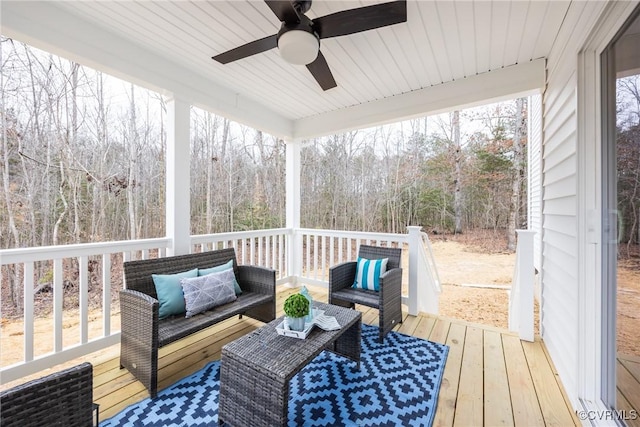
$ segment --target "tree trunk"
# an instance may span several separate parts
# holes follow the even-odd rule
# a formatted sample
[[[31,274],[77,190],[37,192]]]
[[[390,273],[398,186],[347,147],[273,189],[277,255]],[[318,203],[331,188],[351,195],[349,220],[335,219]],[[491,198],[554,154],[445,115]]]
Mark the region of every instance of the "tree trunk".
[[[106,212],[107,198],[105,192],[102,188],[102,183],[105,178],[104,171],[108,169],[106,166],[107,162],[108,145],[107,130],[108,130],[104,92],[103,76],[101,72],[96,74],[96,91],[97,111],[95,123],[97,142],[101,147],[106,147],[102,156],[103,161],[98,163],[96,176],[92,176],[93,182],[93,192],[91,236],[91,241],[99,237],[99,239],[105,239],[106,218],[107,218]],[[115,238],[112,234],[111,239]]]
[[[59,214],[54,226],[52,240],[52,245],[58,245],[59,239],[60,227],[64,218],[68,211],[69,206],[65,195],[66,179],[64,162],[61,157],[59,164],[60,180],[58,190],[63,207],[63,211]]]
[[[455,223],[454,230],[454,234],[462,234],[462,204],[461,181],[461,163],[462,159],[460,135],[460,122],[459,111],[454,111],[453,116],[454,145],[455,155],[454,159],[455,163],[454,194],[454,219]]]
[[[136,218],[134,191],[137,156],[136,143],[137,145],[136,124],[136,117],[135,102],[134,85],[131,84],[130,117],[129,130],[129,161],[127,187],[126,189],[129,221],[129,239],[134,240],[137,238],[136,227],[137,223]]]
[[[516,116],[513,145],[514,159],[512,173],[512,189],[509,208],[509,214],[507,236],[507,249],[514,252],[516,248],[516,229],[519,225],[518,223],[521,192],[525,169],[524,154],[524,128],[525,124],[524,109],[524,98],[518,98],[516,101]]]
[[[77,142],[78,120],[78,111],[77,98],[79,63],[72,63],[71,78],[71,120],[70,132],[68,146],[74,152]],[[74,173],[74,179],[70,179],[73,197],[73,203],[74,221],[73,232],[75,243],[81,243],[81,217],[82,215],[81,210],[82,186],[81,177]]]
[[[205,122],[206,130],[205,134],[206,140],[206,161],[207,167],[206,190],[206,233],[208,234],[213,233],[213,196],[218,193],[214,189],[214,162],[221,160],[214,157],[214,148],[217,126],[217,116],[207,113],[205,116]]]
[[[226,150],[229,133],[229,119],[223,119],[223,129],[221,153],[221,164],[224,166],[226,162],[227,184],[227,198],[228,226],[229,231],[234,231],[234,216],[233,193],[233,178],[232,180],[233,172],[232,173],[233,165],[233,159],[230,157],[227,162]]]

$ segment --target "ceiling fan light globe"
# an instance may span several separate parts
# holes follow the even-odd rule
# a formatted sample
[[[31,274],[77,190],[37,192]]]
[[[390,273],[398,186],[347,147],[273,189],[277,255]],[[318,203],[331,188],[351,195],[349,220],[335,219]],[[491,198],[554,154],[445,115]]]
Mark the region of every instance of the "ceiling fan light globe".
[[[319,40],[315,35],[306,31],[298,30],[290,30],[280,36],[278,40],[278,49],[282,58],[284,58],[287,62],[298,65],[306,65],[312,63],[317,58],[319,49]]]

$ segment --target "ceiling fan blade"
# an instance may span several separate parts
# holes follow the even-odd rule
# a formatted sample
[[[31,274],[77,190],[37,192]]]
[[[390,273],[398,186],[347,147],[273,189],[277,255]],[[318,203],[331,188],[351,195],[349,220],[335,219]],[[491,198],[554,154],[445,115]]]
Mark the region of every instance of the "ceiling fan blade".
[[[407,11],[406,0],[400,0],[391,2],[362,7],[343,11],[317,18],[313,20],[314,28],[321,39],[347,35],[374,29],[407,21]]]
[[[265,2],[282,23],[283,22],[292,23],[299,22],[300,18],[298,14],[291,1],[287,0],[264,0]]]
[[[336,87],[337,85],[327,63],[325,58],[321,52],[319,52],[317,57],[312,63],[305,65],[318,83],[324,91]]]
[[[225,64],[250,56],[272,49],[277,47],[277,35],[272,35],[246,44],[230,50],[221,54],[211,57],[215,60],[223,64]]]

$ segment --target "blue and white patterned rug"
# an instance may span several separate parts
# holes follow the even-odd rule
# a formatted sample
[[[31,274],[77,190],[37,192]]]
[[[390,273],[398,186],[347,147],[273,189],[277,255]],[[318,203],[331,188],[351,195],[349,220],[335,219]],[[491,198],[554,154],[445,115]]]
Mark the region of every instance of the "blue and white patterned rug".
[[[379,344],[377,328],[362,324],[362,339],[361,370],[357,371],[354,362],[326,351],[318,356],[290,381],[289,426],[428,426],[432,424],[448,350],[447,346],[416,338],[396,332],[389,332],[383,344]],[[219,361],[208,363],[203,369],[159,392],[155,399],[148,398],[125,409],[113,417],[101,423],[101,427],[124,426],[208,426],[218,425]]]

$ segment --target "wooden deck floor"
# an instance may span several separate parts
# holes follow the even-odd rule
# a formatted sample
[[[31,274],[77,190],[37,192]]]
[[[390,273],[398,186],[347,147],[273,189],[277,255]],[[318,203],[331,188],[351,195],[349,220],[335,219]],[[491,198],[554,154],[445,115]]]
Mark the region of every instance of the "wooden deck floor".
[[[440,392],[434,426],[482,426],[514,425],[533,426],[540,425],[557,426],[580,425],[568,403],[556,373],[544,346],[540,340],[530,343],[520,341],[516,335],[502,330],[439,317],[405,315],[403,323],[396,328],[400,332],[441,343],[447,344],[450,348]],[[161,389],[201,368],[210,361],[219,359],[221,346],[260,326],[260,322],[245,318],[240,320],[236,317],[161,349],[159,364],[159,385]],[[119,370],[118,349],[116,345],[112,353],[94,361],[94,400],[100,404],[101,419],[106,419],[130,404],[148,397],[146,389],[125,370]],[[363,323],[377,324],[377,311],[360,307],[363,312]],[[294,290],[286,289],[279,290],[277,307],[281,308],[283,299]],[[326,302],[326,293],[314,291],[314,298]]]
[[[640,419],[631,414],[640,414],[640,357],[631,355],[623,355],[619,354],[617,358],[617,408],[623,411],[627,414],[629,419],[625,420],[629,427],[640,427]]]

